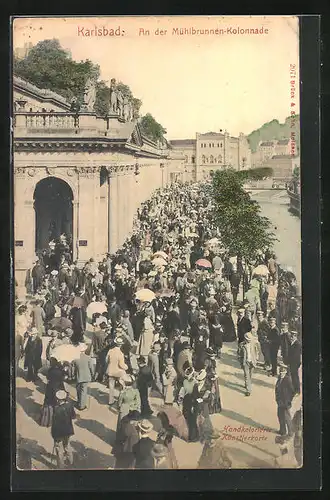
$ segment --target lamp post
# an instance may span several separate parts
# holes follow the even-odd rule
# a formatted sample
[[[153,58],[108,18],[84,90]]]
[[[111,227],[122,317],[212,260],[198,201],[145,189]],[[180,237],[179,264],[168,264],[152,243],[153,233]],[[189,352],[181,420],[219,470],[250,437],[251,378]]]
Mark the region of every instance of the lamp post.
[[[160,163],[160,165],[162,176],[162,189],[164,186],[164,169],[165,165],[164,163]]]

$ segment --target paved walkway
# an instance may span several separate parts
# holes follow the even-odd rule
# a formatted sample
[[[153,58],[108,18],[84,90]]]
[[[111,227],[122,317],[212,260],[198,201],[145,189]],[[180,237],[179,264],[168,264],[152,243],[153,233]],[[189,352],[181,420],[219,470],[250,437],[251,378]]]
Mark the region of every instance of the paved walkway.
[[[229,449],[235,468],[268,468],[273,466],[274,460],[279,451],[275,438],[278,426],[274,396],[276,377],[269,377],[262,368],[257,368],[253,377],[253,390],[250,397],[244,396],[243,374],[236,357],[237,343],[224,344],[222,359],[218,363],[218,370],[223,410],[220,414],[210,416],[214,425],[221,432],[225,443]],[[72,447],[75,453],[74,468],[81,469],[94,469],[113,468],[115,461],[111,452],[114,441],[117,421],[117,411],[108,409],[108,389],[102,384],[93,381],[89,388],[89,402],[88,409],[79,413],[74,425],[75,433],[71,440]],[[33,469],[54,469],[52,461],[53,442],[50,433],[50,429],[40,427],[36,421],[43,401],[46,382],[45,369],[41,369],[40,380],[37,384],[25,381],[23,372],[21,368],[16,381],[17,400],[16,404],[17,426],[17,433],[22,437],[21,448],[31,453]],[[187,443],[175,436],[173,444],[180,468],[195,468],[202,450],[201,443]],[[75,384],[66,384],[71,398],[76,401]],[[160,404],[160,399],[152,397],[152,406],[156,414]],[[151,417],[155,429],[154,438],[159,427],[158,419]]]

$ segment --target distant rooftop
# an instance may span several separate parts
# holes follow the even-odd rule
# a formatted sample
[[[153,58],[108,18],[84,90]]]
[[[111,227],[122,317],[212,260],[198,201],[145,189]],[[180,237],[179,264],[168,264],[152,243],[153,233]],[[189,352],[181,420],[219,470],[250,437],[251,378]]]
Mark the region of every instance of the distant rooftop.
[[[180,139],[176,140],[170,140],[169,142],[171,146],[193,146],[196,144],[196,140],[194,139]]]
[[[274,142],[272,141],[264,141],[266,142],[261,142],[260,146],[273,146],[274,144]]]
[[[278,140],[277,144],[280,145],[288,145],[290,140],[288,139],[280,139],[282,140]]]

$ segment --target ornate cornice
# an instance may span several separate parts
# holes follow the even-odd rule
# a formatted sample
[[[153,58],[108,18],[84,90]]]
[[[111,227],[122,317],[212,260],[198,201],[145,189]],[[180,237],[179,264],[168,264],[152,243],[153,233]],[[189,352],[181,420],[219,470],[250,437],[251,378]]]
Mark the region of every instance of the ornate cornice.
[[[78,173],[80,177],[92,178],[94,175],[99,173],[101,169],[101,166],[88,166],[84,167],[77,167],[76,170]]]

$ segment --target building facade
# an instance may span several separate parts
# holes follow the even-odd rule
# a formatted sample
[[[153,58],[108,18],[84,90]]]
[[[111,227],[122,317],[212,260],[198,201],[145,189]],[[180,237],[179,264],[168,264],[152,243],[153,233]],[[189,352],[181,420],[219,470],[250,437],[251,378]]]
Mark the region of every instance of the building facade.
[[[264,166],[266,162],[270,159],[275,156],[286,156],[291,154],[292,150],[292,143],[291,139],[279,139],[281,140],[260,141],[256,151],[252,153],[251,158],[252,167]]]
[[[78,113],[70,111],[70,104],[62,97],[48,90],[40,89],[19,78],[15,78],[13,91],[14,201],[14,246],[15,278],[19,287],[24,288],[26,274],[36,260],[36,253],[48,246],[49,241],[57,237],[63,232],[72,236],[73,259],[82,264],[91,257],[98,259],[108,252],[112,253],[120,247],[132,230],[134,216],[139,205],[150,197],[155,190],[176,180],[175,173],[183,170],[184,158],[178,154],[171,155],[168,149],[161,147],[142,135],[137,120],[128,121],[113,113],[106,117],[100,117],[88,109],[83,109]]]
[[[172,148],[185,156],[185,165],[187,173],[187,177],[193,177],[194,180],[199,180],[209,178],[212,172],[221,169],[231,167],[237,170],[247,169],[251,167],[251,152],[249,144],[244,134],[240,134],[239,137],[233,137],[226,133],[209,132],[204,134],[196,133],[196,139],[174,140],[170,142]]]

